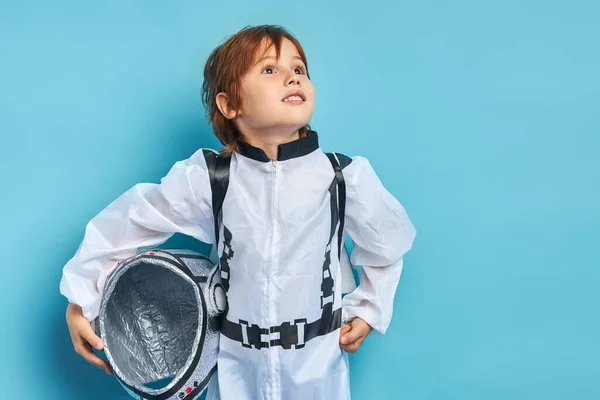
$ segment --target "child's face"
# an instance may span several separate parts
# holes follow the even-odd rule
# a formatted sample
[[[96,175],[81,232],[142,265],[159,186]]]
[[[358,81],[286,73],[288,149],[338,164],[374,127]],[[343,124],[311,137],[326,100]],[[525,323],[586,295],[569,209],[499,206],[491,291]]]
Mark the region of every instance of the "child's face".
[[[306,125],[312,117],[314,106],[314,88],[306,73],[306,68],[295,46],[287,39],[283,39],[279,59],[275,59],[276,53],[273,45],[265,54],[265,43],[255,58],[255,63],[241,80],[241,105],[235,120],[239,130],[245,135],[254,135],[264,133],[276,133],[288,131],[296,131]],[[300,98],[296,97],[289,98],[289,94],[297,91]]]

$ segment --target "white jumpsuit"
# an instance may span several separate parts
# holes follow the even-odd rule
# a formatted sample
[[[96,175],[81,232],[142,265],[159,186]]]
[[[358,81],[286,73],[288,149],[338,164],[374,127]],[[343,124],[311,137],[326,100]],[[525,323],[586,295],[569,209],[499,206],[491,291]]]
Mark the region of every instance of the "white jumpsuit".
[[[368,322],[376,333],[384,334],[391,320],[394,296],[402,268],[402,256],[412,247],[415,231],[403,207],[383,186],[367,160],[356,156],[343,170],[346,187],[345,231],[355,244],[350,258],[353,265],[360,266],[360,286],[342,299],[337,230],[332,229],[331,189],[334,176],[332,165],[319,146],[317,133],[279,146],[278,161],[270,161],[262,150],[247,144],[232,155],[228,190],[224,201],[218,254],[226,255],[228,288],[227,299],[229,308],[226,319],[233,332],[241,332],[241,336],[221,334],[216,373],[209,384],[207,400],[350,400],[348,355],[339,347],[340,320],[358,316]],[[135,254],[138,248],[160,245],[175,233],[182,233],[207,243],[214,243],[214,226],[210,183],[203,151],[199,150],[188,159],[177,162],[159,184],[138,184],[118,198],[89,222],[77,254],[64,266],[60,289],[70,302],[81,306],[85,317],[91,321],[98,315],[104,282],[118,262]],[[310,335],[308,325],[320,319],[328,319],[329,329],[315,329]],[[326,278],[333,279],[329,288],[323,286]]]

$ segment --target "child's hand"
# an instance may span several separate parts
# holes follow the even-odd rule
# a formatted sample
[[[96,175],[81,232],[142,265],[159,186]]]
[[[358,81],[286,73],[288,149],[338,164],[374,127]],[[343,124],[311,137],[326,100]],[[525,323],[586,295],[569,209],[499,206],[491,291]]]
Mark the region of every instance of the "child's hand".
[[[90,363],[104,370],[107,374],[112,375],[113,373],[111,366],[105,361],[96,355],[91,348],[91,345],[98,350],[103,350],[103,341],[94,332],[89,321],[83,316],[81,307],[69,302],[66,313],[66,319],[76,353],[80,355]]]
[[[341,326],[340,335],[340,347],[344,350],[350,353],[355,353],[362,344],[365,339],[372,329],[372,328],[367,322],[360,318],[356,317],[348,323]]]

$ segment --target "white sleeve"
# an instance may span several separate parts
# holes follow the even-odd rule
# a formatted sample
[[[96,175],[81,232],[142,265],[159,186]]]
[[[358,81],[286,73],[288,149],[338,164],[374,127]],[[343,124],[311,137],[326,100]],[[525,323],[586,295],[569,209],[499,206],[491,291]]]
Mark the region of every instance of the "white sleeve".
[[[87,224],[83,239],[75,255],[65,264],[60,285],[60,291],[69,301],[82,307],[84,316],[91,321],[98,316],[103,289],[106,279],[119,262],[135,254],[138,247],[155,246],[164,242],[175,233],[182,233],[207,243],[214,243],[214,233],[210,182],[203,153],[201,149],[188,159],[175,163],[166,176],[162,178],[160,184],[146,183],[137,184],[119,197],[103,210]]]
[[[361,266],[359,286],[352,292],[345,296],[342,301],[342,309],[343,319],[348,320],[357,317],[364,319],[377,333],[384,334],[391,320],[395,293],[403,266],[403,256],[412,246],[416,232],[402,205],[385,189],[367,159],[360,157],[353,157],[352,163],[344,169],[347,193],[346,198],[346,231],[355,243],[351,256],[352,265]]]

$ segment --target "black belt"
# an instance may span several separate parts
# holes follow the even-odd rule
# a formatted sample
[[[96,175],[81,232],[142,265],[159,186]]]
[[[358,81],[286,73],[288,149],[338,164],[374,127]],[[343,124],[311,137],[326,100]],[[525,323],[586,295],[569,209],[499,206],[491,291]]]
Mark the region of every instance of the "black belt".
[[[341,308],[338,309],[311,323],[307,323],[307,319],[297,319],[292,322],[285,322],[278,326],[274,326],[269,328],[262,328],[255,324],[250,325],[247,321],[241,320],[237,323],[231,321],[226,318],[222,319],[221,333],[232,340],[242,343],[242,347],[260,349],[267,347],[280,346],[286,349],[298,349],[303,348],[308,341],[320,336],[333,332],[339,328],[341,324]],[[271,339],[271,337],[279,332],[279,338],[275,338]]]

